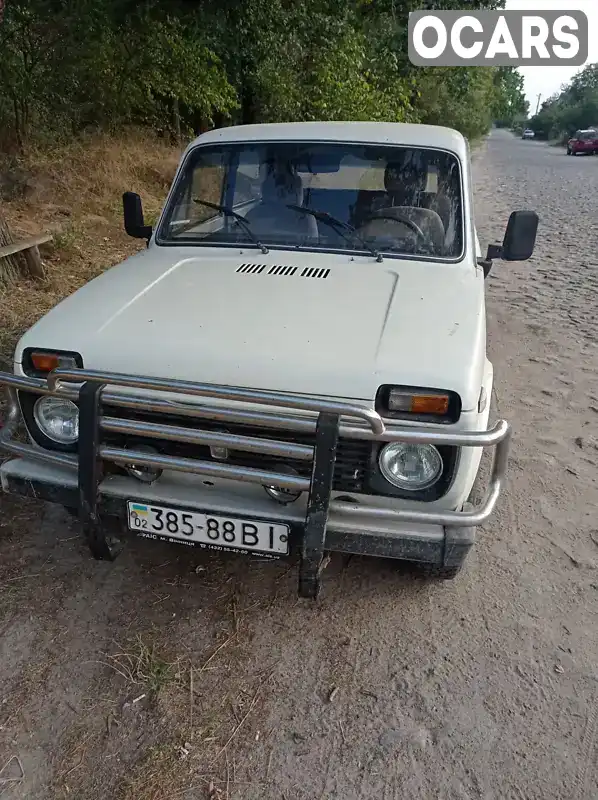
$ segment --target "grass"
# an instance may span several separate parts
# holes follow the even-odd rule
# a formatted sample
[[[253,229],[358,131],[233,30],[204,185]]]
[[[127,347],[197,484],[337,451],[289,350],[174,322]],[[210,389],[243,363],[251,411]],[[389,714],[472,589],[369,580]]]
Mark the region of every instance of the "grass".
[[[182,797],[184,781],[180,779],[188,772],[181,765],[180,748],[173,742],[150,748],[145,757],[136,765],[131,775],[124,780],[119,795],[123,800],[172,800],[176,797]]]
[[[123,228],[121,198],[123,191],[132,190],[141,194],[148,220],[155,219],[162,205],[178,163],[180,152],[156,136],[134,130],[119,138],[98,135],[81,138],[68,145],[48,150],[33,150],[19,162],[18,168],[27,178],[27,191],[13,193],[12,199],[2,203],[2,210],[16,239],[47,231],[53,235],[53,242],[40,248],[48,275],[46,281],[38,282],[22,278],[13,285],[0,290],[0,358],[10,362],[17,341],[21,334],[62,299],[99,274],[142,248],[143,244],[126,236]],[[13,161],[0,162],[0,171],[14,169]]]
[[[53,771],[55,798],[110,796],[118,800],[170,800],[196,795],[228,800],[235,779],[235,764],[248,744],[255,741],[255,726],[260,724],[259,706],[272,676],[272,668],[247,676],[242,660],[230,648],[238,645],[238,631],[229,630],[197,662],[189,652],[183,658],[171,659],[166,655],[165,642],[154,642],[148,634],[135,636],[111,653],[102,653],[99,663],[108,669],[91,693],[99,700],[62,735]],[[130,698],[123,704],[123,696]]]
[[[137,635],[129,648],[122,649],[114,655],[105,654],[105,663],[125,680],[128,684],[150,692],[156,694],[170,682],[177,673],[177,662],[169,662],[157,654],[155,645],[145,643],[140,635]]]
[[[121,619],[109,622],[124,631],[116,641],[104,639],[106,630],[92,622],[90,638],[99,633],[98,643],[85,647],[86,654],[72,672],[72,682],[48,698],[47,685],[55,683],[62,657],[68,650],[70,632],[63,626],[44,635],[44,646],[5,690],[9,700],[2,708],[0,718],[6,742],[16,735],[24,724],[37,731],[35,742],[44,742],[44,726],[51,725],[56,739],[47,744],[47,795],[58,800],[92,800],[98,796],[119,800],[174,800],[188,796],[228,798],[244,784],[238,783],[259,733],[260,742],[273,732],[265,727],[262,703],[268,695],[277,660],[273,656],[250,667],[247,650],[252,632],[246,628],[246,614],[256,606],[255,597],[221,575],[217,584],[222,590],[207,631],[195,629],[189,620],[171,621],[170,610],[144,603],[142,622],[132,615],[130,607]],[[1,595],[6,613],[12,607],[6,593],[13,586],[22,592],[35,590],[36,614],[43,614],[45,632],[65,598],[55,598],[49,608],[43,586],[53,586],[51,577],[40,585],[39,576],[45,568],[32,568],[19,558],[9,565],[7,577]],[[0,516],[0,537],[16,542],[10,531],[13,520],[12,507],[7,505],[8,517]],[[60,699],[60,729],[51,721],[58,695]],[[213,588],[203,587],[206,598],[213,596]],[[181,587],[177,590],[180,598],[187,590]]]
[[[53,235],[53,251],[62,258],[66,256],[73,251],[77,249],[77,244],[83,233],[79,223],[74,222],[69,222],[61,229],[55,231]]]

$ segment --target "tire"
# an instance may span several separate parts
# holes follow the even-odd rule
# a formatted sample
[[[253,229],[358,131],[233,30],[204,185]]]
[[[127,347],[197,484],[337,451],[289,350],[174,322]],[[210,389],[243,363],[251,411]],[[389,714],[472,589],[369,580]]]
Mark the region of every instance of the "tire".
[[[454,566],[447,567],[423,563],[417,565],[417,571],[424,579],[433,580],[454,580],[461,571],[464,563]]]

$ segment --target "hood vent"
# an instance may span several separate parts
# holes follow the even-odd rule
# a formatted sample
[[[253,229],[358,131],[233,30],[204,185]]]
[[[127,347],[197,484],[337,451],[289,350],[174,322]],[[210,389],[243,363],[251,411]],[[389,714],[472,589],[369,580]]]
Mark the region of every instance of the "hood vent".
[[[243,263],[236,269],[236,273],[256,275],[261,274],[267,269],[267,274],[272,276],[291,277],[298,273],[298,268],[294,266],[284,265],[273,265],[268,269],[268,266],[263,264]],[[330,273],[330,269],[324,268],[307,267],[302,269],[298,277],[309,278],[326,279]]]
[[[311,268],[304,268],[301,274],[301,277],[326,279],[330,273],[330,269],[318,268]]]
[[[237,273],[254,274],[258,274],[264,271],[267,265],[247,263],[244,263],[239,266],[236,271]]]
[[[286,266],[276,265],[271,267],[268,273],[269,275],[292,276],[297,270],[297,268],[293,266]]]

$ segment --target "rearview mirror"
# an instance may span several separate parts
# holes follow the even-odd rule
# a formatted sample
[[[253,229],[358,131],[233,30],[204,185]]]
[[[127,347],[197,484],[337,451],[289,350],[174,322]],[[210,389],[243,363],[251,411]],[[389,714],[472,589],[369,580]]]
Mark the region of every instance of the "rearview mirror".
[[[498,258],[508,261],[524,261],[529,259],[534,251],[539,219],[536,212],[522,210],[511,213],[507,226],[502,245],[492,244],[488,246],[486,258],[478,260],[479,265],[483,268],[485,278],[489,274],[493,260]]]
[[[510,216],[502,245],[502,259],[508,261],[524,261],[529,259],[534,251],[539,219],[535,211],[514,211]]]
[[[144,217],[141,198],[137,193],[131,192],[125,192],[123,195],[123,203],[124,225],[126,233],[133,238],[139,238],[149,240],[152,234],[152,227],[144,225]]]

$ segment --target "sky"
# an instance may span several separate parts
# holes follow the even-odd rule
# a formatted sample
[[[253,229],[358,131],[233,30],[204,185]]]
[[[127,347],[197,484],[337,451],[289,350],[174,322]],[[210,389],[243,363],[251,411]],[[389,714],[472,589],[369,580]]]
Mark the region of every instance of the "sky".
[[[541,95],[540,103],[551,95],[559,91],[562,85],[568,83],[571,79],[583,67],[523,67],[519,69],[525,80],[525,93],[530,105],[530,116],[535,113],[539,94]],[[558,10],[567,11],[577,9],[585,12],[588,18],[590,30],[589,43],[589,57],[587,63],[598,63],[598,0],[507,0],[506,8],[512,10]]]

